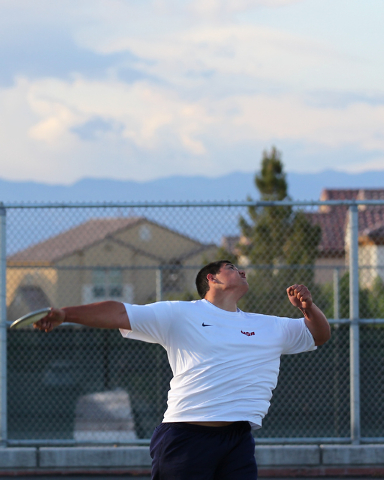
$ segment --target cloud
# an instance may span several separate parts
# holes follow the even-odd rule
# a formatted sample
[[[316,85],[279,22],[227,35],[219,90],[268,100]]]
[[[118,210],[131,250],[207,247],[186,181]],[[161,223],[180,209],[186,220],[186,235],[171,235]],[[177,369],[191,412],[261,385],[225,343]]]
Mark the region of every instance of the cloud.
[[[0,25],[5,36],[0,52],[4,59],[0,76],[0,140],[3,151],[2,175],[14,178],[39,178],[49,181],[71,181],[90,174],[140,179],[173,174],[220,174],[236,169],[253,170],[255,153],[275,143],[304,158],[307,152],[326,152],[328,158],[341,151],[381,160],[384,146],[381,128],[383,115],[382,77],[377,66],[340,49],[338,45],[282,28],[267,26],[238,13],[259,9],[282,8],[301,1],[279,0],[192,0],[93,0],[65,1],[53,6],[51,0],[36,0],[33,4],[28,0],[0,1],[1,12]]]
[[[38,165],[39,176],[49,181],[62,181],[62,177],[72,180],[93,172],[96,165],[101,175],[110,176],[117,169],[128,177],[137,179],[183,173],[225,173],[234,169],[233,159],[222,160],[221,151],[231,151],[232,158],[237,157],[236,169],[250,170],[248,154],[235,155],[236,151],[251,151],[273,143],[302,145],[299,150],[312,149],[333,151],[348,148],[375,153],[384,151],[384,139],[381,126],[384,113],[384,105],[371,105],[355,103],[344,108],[322,107],[306,103],[303,97],[291,94],[271,95],[234,95],[223,98],[212,97],[188,101],[166,85],[153,85],[144,81],[129,85],[117,80],[92,81],[86,78],[79,77],[71,81],[49,79],[30,81],[20,78],[14,87],[0,90],[0,138],[7,163],[3,168],[3,175],[9,178],[22,176],[33,178],[37,171],[33,165]]]
[[[109,135],[112,133],[120,134],[124,127],[121,123],[106,120],[100,117],[94,117],[83,124],[71,128],[71,131],[79,136],[83,140],[87,140],[92,141],[97,139],[101,136]]]
[[[70,78],[73,74],[77,73],[94,78],[102,78],[108,76],[108,72],[121,68],[122,74],[127,82],[135,81],[139,78],[145,78],[145,74],[134,70],[134,65],[137,59],[129,51],[108,55],[98,53],[76,44],[70,34],[62,29],[55,29],[50,26],[42,29],[37,25],[30,25],[18,35],[13,31],[3,33],[0,48],[0,56],[2,60],[2,66],[0,72],[0,85],[11,86],[17,76],[23,76],[32,79],[47,77],[64,78]]]
[[[221,101],[216,104],[216,116],[226,118],[226,112],[237,112],[227,124],[231,133],[231,141],[246,141],[253,137],[268,142],[272,139],[295,141],[337,149],[349,145],[354,145],[359,148],[368,151],[384,150],[384,135],[382,135],[382,119],[384,115],[384,104],[376,105],[369,105],[361,103],[352,104],[345,108],[337,108],[308,105],[301,97],[292,95],[268,96],[257,95],[255,96],[236,96]],[[228,139],[229,130],[224,135]]]
[[[24,0],[6,2],[8,14],[0,22],[5,31],[3,58],[0,82],[8,86],[17,74],[34,78],[49,76],[66,78],[76,72],[96,79],[113,75],[129,83],[143,79],[168,82],[176,88],[202,88],[209,75],[216,91],[215,76],[228,85],[244,84],[244,79],[252,80],[257,89],[262,82],[278,85],[280,89],[324,89],[358,89],[366,85],[366,76],[370,75],[372,88],[382,84],[381,77],[373,74],[371,65],[362,64],[361,59],[350,57],[323,39],[319,41],[282,30],[218,17],[216,22],[205,22],[198,19],[192,20],[188,13],[191,9],[207,8],[216,11],[234,12],[252,8],[274,8],[302,2],[301,0],[197,0],[187,2],[179,0],[145,0],[128,2],[121,0],[82,0],[78,2],[62,2],[56,10],[48,0],[36,0],[33,5]],[[20,12],[21,6],[25,9],[22,18]]]
[[[81,169],[86,176],[87,166],[94,164],[95,158],[100,158],[102,152],[109,157],[114,152],[116,166],[128,158],[140,171],[153,160],[164,157],[171,166],[171,156],[180,158],[206,155],[205,147],[197,136],[208,120],[200,105],[182,101],[172,92],[143,83],[130,85],[116,81],[92,81],[82,78],[72,81],[49,79],[30,81],[20,78],[12,88],[0,90],[0,109],[3,113],[0,119],[0,138],[4,146],[3,151],[8,163],[3,170],[4,176],[23,175],[33,175],[33,169],[27,166],[37,162],[45,178],[60,178],[61,173],[74,179]],[[61,163],[64,158],[68,168],[68,157],[73,170],[63,169]],[[107,176],[111,174],[111,169],[102,168]],[[73,165],[75,157],[82,165]],[[161,175],[162,169],[152,168]],[[52,164],[59,164],[57,169],[51,168]],[[20,123],[16,120],[21,117],[25,120]],[[24,166],[22,172],[20,161]]]
[[[160,78],[178,88],[200,88],[206,82],[208,73],[212,82],[215,76],[222,82],[230,83],[234,86],[244,83],[244,79],[252,80],[255,89],[265,82],[276,85],[281,89],[301,89],[304,83],[308,89],[356,88],[361,80],[356,73],[356,59],[345,57],[332,46],[312,41],[294,34],[259,26],[230,24],[214,26],[200,25],[181,32],[177,31],[164,34],[159,38],[155,38],[150,35],[142,36],[113,35],[106,38],[99,38],[98,49],[100,53],[108,54],[129,51],[139,59],[136,64],[137,68],[149,75]],[[211,94],[215,94],[214,87]]]
[[[346,168],[342,168],[339,170],[345,170],[351,173],[361,173],[367,171],[383,171],[384,169],[384,155],[380,156],[382,157],[372,159],[367,161],[366,160],[362,163],[353,163]]]
[[[132,20],[139,21],[146,18],[147,23],[151,21],[151,13],[158,19],[162,17],[163,23],[169,24],[169,19],[173,19],[177,16],[180,21],[188,23],[204,19],[219,20],[232,17],[237,13],[253,10],[261,8],[268,9],[274,9],[304,2],[306,0],[144,0],[127,2],[124,0],[84,0],[71,8],[77,16],[84,16],[97,22],[100,21],[106,25],[113,21],[118,30],[122,22]],[[153,28],[159,28],[159,22],[153,22]]]
[[[237,13],[255,9],[260,7],[271,8],[282,7],[301,2],[302,0],[239,0],[235,1],[231,0],[193,0],[188,6],[189,10],[193,13],[205,18],[216,18],[225,17]]]

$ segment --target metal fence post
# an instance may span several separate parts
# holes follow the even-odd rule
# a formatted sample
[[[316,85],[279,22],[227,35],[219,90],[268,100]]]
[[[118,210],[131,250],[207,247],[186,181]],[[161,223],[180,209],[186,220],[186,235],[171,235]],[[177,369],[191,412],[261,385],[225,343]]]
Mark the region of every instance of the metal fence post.
[[[358,210],[357,205],[351,205],[349,209],[350,244],[349,245],[350,295],[350,406],[351,428],[351,438],[352,444],[359,444],[361,436],[360,413],[360,374],[359,369],[360,365],[359,356],[359,282],[358,259]]]
[[[6,302],[6,210],[1,201],[0,206],[0,443],[3,447],[7,445],[7,347]]]
[[[162,301],[163,293],[163,284],[162,286],[163,280],[162,269],[160,266],[156,271],[156,300],[157,302]]]
[[[340,302],[339,283],[340,277],[338,268],[333,269],[334,289],[334,319],[339,319],[340,317]]]
[[[159,419],[161,418],[162,410],[161,393],[162,395],[162,385],[161,356],[161,352],[159,348],[156,355],[157,367],[157,380],[156,385],[157,383],[156,409],[156,413]],[[163,297],[163,270],[161,266],[156,270],[156,302],[162,301]]]

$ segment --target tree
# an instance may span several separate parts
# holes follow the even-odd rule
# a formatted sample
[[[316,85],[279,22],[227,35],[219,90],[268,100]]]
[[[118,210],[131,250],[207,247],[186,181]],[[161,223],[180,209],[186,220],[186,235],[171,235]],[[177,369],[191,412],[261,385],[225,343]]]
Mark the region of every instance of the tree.
[[[380,276],[376,276],[373,282],[371,290],[366,290],[366,294],[367,300],[365,309],[360,308],[360,318],[384,318],[384,283]]]
[[[271,265],[278,259],[284,257],[283,249],[284,243],[284,238],[281,234],[289,225],[292,212],[292,208],[284,206],[270,207],[252,207],[248,207],[248,220],[241,216],[240,223],[242,234],[247,240],[246,244],[241,246],[242,253],[245,255],[250,263],[256,265],[264,264]],[[273,147],[270,154],[264,150],[262,160],[261,173],[255,175],[255,185],[260,193],[260,199],[263,201],[276,201],[288,199],[288,188],[282,162],[281,161],[280,153]],[[248,197],[248,201],[252,201],[252,197]]]
[[[380,281],[378,281],[372,291],[366,288],[359,287],[359,318],[372,318],[373,316],[372,312],[375,308],[374,303],[380,298],[376,297],[377,290],[374,288],[381,289]],[[340,298],[339,301],[339,314],[340,318],[350,318],[350,276],[348,271],[340,278],[339,291]],[[328,316],[332,318],[333,313]]]
[[[248,275],[250,287],[250,292],[242,302],[242,307],[247,309],[256,310],[267,314],[271,313],[279,315],[292,315],[292,310],[286,300],[285,288],[294,283],[306,284],[310,289],[314,289],[314,272],[313,267],[317,256],[318,248],[321,237],[321,228],[317,225],[313,225],[305,212],[288,206],[275,205],[264,207],[252,206],[248,207],[248,217],[240,217],[241,239],[238,245],[238,260],[248,263]],[[255,175],[255,186],[259,191],[261,201],[275,201],[288,200],[288,186],[280,152],[273,146],[270,152],[264,151],[262,159],[260,173]]]

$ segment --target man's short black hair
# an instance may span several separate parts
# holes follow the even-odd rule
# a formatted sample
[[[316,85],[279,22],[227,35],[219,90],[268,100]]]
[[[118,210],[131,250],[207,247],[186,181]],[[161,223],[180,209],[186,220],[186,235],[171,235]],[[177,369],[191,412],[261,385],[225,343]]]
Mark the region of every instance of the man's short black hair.
[[[207,275],[210,274],[214,275],[218,273],[223,265],[228,264],[232,265],[232,262],[228,260],[221,260],[212,262],[202,268],[198,273],[196,279],[196,287],[199,294],[201,298],[205,298],[206,294],[209,290],[209,284],[207,279]]]

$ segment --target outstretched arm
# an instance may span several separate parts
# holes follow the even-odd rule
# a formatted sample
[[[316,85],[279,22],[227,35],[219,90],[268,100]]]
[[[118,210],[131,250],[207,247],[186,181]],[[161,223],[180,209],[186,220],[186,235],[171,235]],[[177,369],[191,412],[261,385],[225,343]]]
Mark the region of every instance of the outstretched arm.
[[[106,302],[95,303],[86,305],[70,307],[65,307],[61,309],[51,309],[47,316],[35,323],[33,327],[42,331],[49,332],[64,322],[74,323],[96,328],[115,329],[122,328],[128,330],[132,329],[123,303],[114,301],[104,301]]]
[[[330,339],[331,335],[330,326],[324,314],[313,302],[311,294],[306,286],[296,284],[288,287],[287,291],[288,297],[292,305],[300,309],[304,313],[305,322],[313,337],[317,346],[322,345]]]

